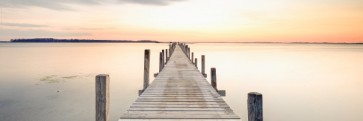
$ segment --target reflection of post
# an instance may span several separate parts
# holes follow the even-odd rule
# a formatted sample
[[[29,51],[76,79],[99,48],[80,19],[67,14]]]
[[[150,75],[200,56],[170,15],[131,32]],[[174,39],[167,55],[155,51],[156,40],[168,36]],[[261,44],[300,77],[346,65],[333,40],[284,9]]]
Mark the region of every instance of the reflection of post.
[[[105,74],[101,74],[96,76],[96,82],[95,80],[96,86],[95,84],[96,98],[96,121],[109,121],[109,75]]]
[[[149,76],[150,60],[150,51],[149,49],[145,49],[144,58],[144,85],[143,90],[145,90],[149,85]]]
[[[218,91],[217,86],[216,72],[216,68],[211,68],[211,84],[214,89]]]
[[[207,76],[205,73],[205,55],[202,55],[201,58],[201,70],[204,77],[208,77]]]
[[[248,94],[248,121],[263,121],[263,105],[262,94],[255,92],[251,92],[249,93]]]

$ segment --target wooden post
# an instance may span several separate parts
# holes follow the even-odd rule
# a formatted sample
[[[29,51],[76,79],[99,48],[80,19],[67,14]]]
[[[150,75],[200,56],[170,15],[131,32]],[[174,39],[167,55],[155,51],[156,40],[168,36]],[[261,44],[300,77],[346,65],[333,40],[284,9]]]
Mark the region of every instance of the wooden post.
[[[143,90],[145,90],[149,85],[149,76],[150,60],[150,51],[149,49],[145,49],[144,58],[144,83]]]
[[[211,68],[211,83],[212,87],[218,91],[217,86],[216,72],[216,68]]]
[[[197,58],[195,58],[195,63],[194,64],[196,68],[198,68],[197,63],[197,61],[198,63]]]
[[[263,107],[262,94],[255,92],[251,92],[249,93],[248,94],[248,121],[263,121]]]
[[[189,46],[188,48],[188,58],[192,57],[191,56],[191,52]]]
[[[187,50],[188,46],[189,45],[185,45],[184,51],[188,58],[189,58],[188,53],[187,55],[188,52],[188,48]]]
[[[162,53],[162,70],[164,68],[165,60],[165,52],[163,48]]]
[[[192,52],[191,57],[191,62],[194,63],[194,52]]]
[[[205,72],[205,55],[202,55],[201,58],[201,70],[204,77],[207,77],[207,74]]]
[[[161,72],[162,68],[162,52],[160,52],[159,61],[159,72]]]
[[[95,84],[96,102],[96,121],[109,121],[109,75],[105,74],[99,74],[101,75],[97,75],[96,78]]]
[[[166,49],[166,55],[165,53],[166,61],[165,63],[169,62],[168,61],[169,56],[168,55],[168,49]]]
[[[173,47],[172,49],[172,45],[169,50],[169,56],[168,54],[169,58],[167,59],[170,59],[172,53]]]

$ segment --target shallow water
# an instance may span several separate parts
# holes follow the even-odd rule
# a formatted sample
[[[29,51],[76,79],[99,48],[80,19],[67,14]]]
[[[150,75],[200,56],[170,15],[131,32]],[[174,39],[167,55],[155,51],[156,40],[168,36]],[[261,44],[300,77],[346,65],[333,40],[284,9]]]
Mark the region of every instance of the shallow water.
[[[254,91],[262,93],[264,100],[264,119],[270,121],[363,121],[363,80],[362,76],[363,68],[363,45],[315,44],[228,44],[214,43],[212,44],[190,44],[192,50],[199,59],[201,54],[206,55],[207,73],[211,67],[217,67],[218,88],[227,90],[227,95],[224,99],[243,120],[247,120],[247,93]],[[151,49],[151,74],[158,71],[158,53],[162,48],[168,48],[168,44],[110,43],[0,43],[0,120],[15,121],[19,120],[42,121],[48,120],[59,121],[94,120],[94,106],[95,101],[94,88],[94,76],[103,73],[110,74],[111,81],[110,90],[111,101],[110,118],[114,121],[120,117],[137,97],[138,90],[142,88],[143,70],[143,55],[144,49]]]

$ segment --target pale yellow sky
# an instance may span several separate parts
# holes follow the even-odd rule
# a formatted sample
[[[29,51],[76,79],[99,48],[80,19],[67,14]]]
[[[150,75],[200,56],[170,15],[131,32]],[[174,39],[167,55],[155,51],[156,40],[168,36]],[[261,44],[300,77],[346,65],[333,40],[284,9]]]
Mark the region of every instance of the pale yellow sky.
[[[355,0],[302,0],[298,1],[294,0],[222,0],[121,0],[105,0],[101,2],[94,0],[65,0],[60,2],[56,2],[47,0],[5,0],[0,2],[1,10],[0,40],[8,40],[12,38],[24,38],[43,37],[66,38],[97,39],[116,39],[139,40],[144,39],[164,41],[218,41],[249,42],[253,41],[286,42],[363,42],[363,34],[361,30],[363,27],[363,1]]]

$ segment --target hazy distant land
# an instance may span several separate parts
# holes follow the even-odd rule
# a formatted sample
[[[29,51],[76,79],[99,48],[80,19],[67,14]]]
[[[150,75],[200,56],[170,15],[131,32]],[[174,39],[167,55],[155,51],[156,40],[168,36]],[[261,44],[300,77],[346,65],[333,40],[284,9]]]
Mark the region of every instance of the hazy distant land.
[[[170,43],[168,42],[162,42],[154,40],[113,40],[99,39],[101,40],[93,39],[64,39],[46,38],[29,38],[25,39],[12,39],[9,41],[0,41],[0,43],[7,43],[11,42],[12,43]],[[215,41],[217,42],[185,42],[188,43],[249,43],[254,44],[252,43],[259,44],[257,43],[264,44],[363,44],[362,42],[351,43],[337,42],[339,43],[333,42],[267,42],[269,41],[263,42],[255,42],[251,41],[243,42],[231,42],[233,41],[227,42],[221,42]]]
[[[44,42],[49,43],[47,42],[64,43],[62,42],[69,43],[159,43],[158,41],[150,40],[135,40],[137,41],[131,40],[104,40],[86,39],[64,39],[46,38],[33,38],[29,39],[11,39],[10,42],[32,42],[30,43],[37,42]]]

